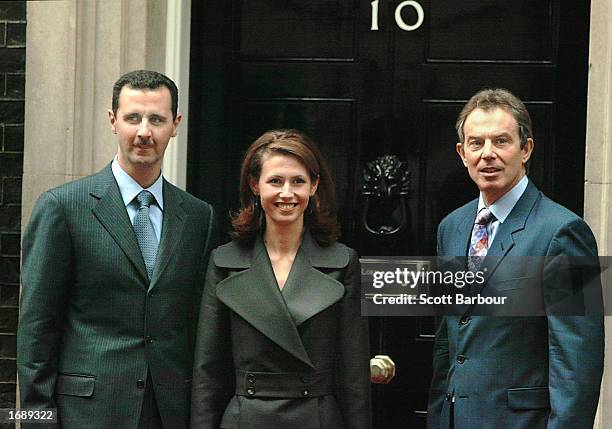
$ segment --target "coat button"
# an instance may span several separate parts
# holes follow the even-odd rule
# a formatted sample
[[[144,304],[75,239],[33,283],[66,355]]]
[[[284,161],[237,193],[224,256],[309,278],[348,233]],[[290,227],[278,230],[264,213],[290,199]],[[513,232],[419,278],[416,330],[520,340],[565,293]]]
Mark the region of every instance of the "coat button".
[[[451,401],[452,397],[450,393],[446,393],[445,397],[446,401]]]
[[[302,395],[306,397],[309,396],[310,393],[308,389],[304,389],[302,392]]]
[[[469,317],[464,317],[466,318],[461,318],[460,321],[460,325],[466,325],[470,322],[471,318]]]
[[[251,373],[247,374],[247,379],[248,383],[252,383],[251,384],[255,383],[256,379],[255,375]]]
[[[466,358],[464,355],[457,355],[456,361],[460,364],[463,364],[465,362]]]
[[[256,393],[255,389],[251,388],[248,388],[247,390],[247,394],[251,396],[252,396]]]
[[[308,376],[302,376],[301,379],[302,382],[306,384],[307,382],[308,384],[310,380]]]
[[[150,343],[149,344],[153,343],[153,339],[152,336],[146,336],[145,339],[146,343]]]
[[[140,379],[138,380],[137,381],[137,388],[144,388],[145,386],[145,381],[141,379]]]

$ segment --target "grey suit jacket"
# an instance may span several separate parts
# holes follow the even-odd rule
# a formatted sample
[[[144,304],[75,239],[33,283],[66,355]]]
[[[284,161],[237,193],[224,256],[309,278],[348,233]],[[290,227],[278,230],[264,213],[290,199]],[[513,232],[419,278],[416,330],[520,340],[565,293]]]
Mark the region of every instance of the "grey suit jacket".
[[[271,428],[330,429],[370,427],[370,396],[368,335],[367,318],[360,316],[360,274],[358,257],[354,251],[338,243],[321,248],[307,233],[297,254],[283,291],[278,288],[271,264],[261,238],[251,247],[243,247],[233,242],[214,250],[209,266],[202,305],[196,346],[191,421],[192,428]]]
[[[568,210],[547,198],[531,182],[504,223],[500,227],[487,255],[496,260],[482,291],[502,291],[519,295],[535,285],[542,288],[539,294],[529,293],[530,297],[540,296],[539,305],[546,316],[521,317],[447,316],[439,322],[434,349],[434,371],[428,410],[428,428],[450,428],[453,412],[455,429],[482,428],[592,428],[598,399],[603,366],[604,333],[602,316],[560,316],[551,314],[551,298],[556,296],[568,285],[554,276],[559,267],[542,261],[554,261],[560,255],[597,256],[597,247],[592,233],[584,221]],[[466,256],[477,207],[476,200],[452,212],[441,223],[438,230],[438,254],[442,256]],[[534,302],[525,302],[525,306],[532,306]]]
[[[23,238],[22,290],[18,334],[17,364],[22,408],[57,408],[62,428],[136,428],[140,416],[147,370],[151,375],[164,428],[186,427],[188,423],[195,331],[207,257],[217,235],[212,207],[164,181],[163,186],[165,204],[161,239],[156,266],[150,283],[134,231],[109,165],[97,174],[45,192],[38,200]]]

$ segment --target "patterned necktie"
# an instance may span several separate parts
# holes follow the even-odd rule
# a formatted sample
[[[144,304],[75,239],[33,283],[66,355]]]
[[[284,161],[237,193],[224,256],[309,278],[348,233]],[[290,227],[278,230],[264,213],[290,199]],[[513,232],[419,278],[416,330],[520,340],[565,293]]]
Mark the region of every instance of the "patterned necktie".
[[[153,225],[149,217],[150,205],[155,202],[155,198],[149,191],[143,190],[136,197],[139,207],[133,225],[145,264],[149,280],[151,279],[155,263],[158,245],[157,239],[154,230]]]
[[[468,254],[468,269],[471,271],[477,271],[481,266],[488,251],[488,235],[487,226],[495,217],[488,208],[483,208],[477,215],[475,223],[472,232],[470,246]]]

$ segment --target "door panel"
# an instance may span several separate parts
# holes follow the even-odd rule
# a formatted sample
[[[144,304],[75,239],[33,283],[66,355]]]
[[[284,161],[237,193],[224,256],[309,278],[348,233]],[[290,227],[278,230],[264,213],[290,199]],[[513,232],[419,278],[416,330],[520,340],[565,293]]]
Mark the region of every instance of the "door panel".
[[[378,31],[371,31],[372,3],[368,0],[261,0],[257,2],[206,0],[192,3],[191,80],[188,163],[188,190],[214,204],[222,216],[238,206],[238,173],[243,152],[254,139],[270,128],[299,128],[312,136],[320,145],[336,176],[339,213],[343,231],[342,241],[358,249],[362,256],[435,254],[437,225],[446,214],[479,195],[454,150],[457,137],[453,124],[464,102],[483,87],[506,87],[523,99],[532,115],[536,144],[530,167],[530,177],[549,196],[581,214],[583,197],[589,2],[563,2],[559,0],[417,0],[424,12],[423,24],[413,31],[403,31],[396,23],[395,13],[402,0],[378,0]],[[391,354],[398,366],[397,378],[389,385],[373,387],[375,406],[374,421],[378,428],[416,428],[425,426],[434,324],[433,318],[371,318],[372,354]],[[361,193],[364,164],[384,154],[398,155],[411,172],[407,228],[395,236],[380,238],[368,233],[360,223],[365,200]],[[386,210],[395,203],[374,204],[370,215],[384,223],[397,222],[397,210]],[[409,25],[419,19],[415,8],[406,6],[399,15]]]

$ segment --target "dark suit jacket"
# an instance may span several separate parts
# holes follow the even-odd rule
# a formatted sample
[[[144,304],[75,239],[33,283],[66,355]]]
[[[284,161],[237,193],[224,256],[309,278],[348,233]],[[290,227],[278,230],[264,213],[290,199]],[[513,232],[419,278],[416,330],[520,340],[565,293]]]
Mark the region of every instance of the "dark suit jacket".
[[[144,393],[143,382],[150,371],[164,428],[179,428],[188,426],[195,331],[205,270],[210,248],[215,242],[216,229],[212,206],[163,181],[164,207],[162,231],[156,267],[150,284],[136,237],[111,169],[109,165],[99,173],[45,192],[38,200],[23,239],[22,289],[18,333],[17,363],[22,408],[57,408],[62,428],[137,428]]]
[[[192,428],[284,428],[317,429],[370,428],[369,352],[367,318],[360,316],[360,266],[356,253],[342,244],[321,247],[306,233],[282,292],[278,287],[267,252],[260,236],[252,247],[242,247],[233,242],[214,250],[209,266],[202,305],[196,346],[191,421]]]
[[[541,285],[541,294],[527,294],[532,297],[541,296],[544,316],[526,317],[447,316],[439,323],[434,350],[434,371],[428,411],[428,428],[450,428],[451,402],[454,396],[454,425],[455,429],[488,428],[536,429],[541,428],[592,428],[598,400],[603,366],[604,335],[603,318],[599,316],[567,316],[551,315],[551,299],[567,286],[565,282],[553,280],[560,267],[551,263],[560,255],[597,256],[596,243],[592,233],[584,221],[568,210],[547,198],[531,182],[504,223],[500,225],[494,240],[489,248],[488,257],[496,257],[496,265],[481,292],[501,290],[521,295],[525,288]],[[465,256],[477,209],[476,200],[452,212],[441,223],[438,230],[438,253],[442,256]],[[528,280],[532,277],[541,276],[537,281]],[[533,266],[542,268],[538,274]]]

